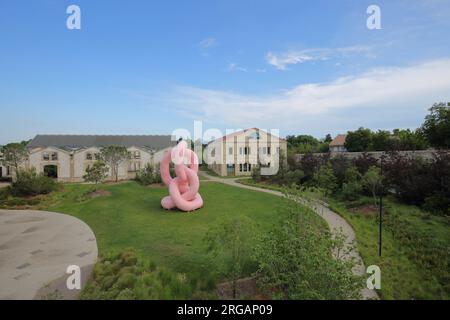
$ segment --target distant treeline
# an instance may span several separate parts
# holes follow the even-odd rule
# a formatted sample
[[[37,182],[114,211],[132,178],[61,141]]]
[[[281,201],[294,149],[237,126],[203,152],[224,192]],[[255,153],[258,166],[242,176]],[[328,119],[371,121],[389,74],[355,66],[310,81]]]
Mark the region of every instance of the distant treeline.
[[[367,128],[360,127],[358,130],[347,132],[345,147],[350,152],[385,151],[418,150],[424,150],[429,148],[446,149],[450,149],[450,107],[443,103],[436,103],[429,109],[429,113],[425,118],[421,127],[415,130],[406,129],[384,130],[373,131]],[[333,140],[329,133],[324,139],[317,139],[308,135],[296,135],[287,136],[288,148],[290,154],[299,153],[321,153],[329,151],[329,143]]]

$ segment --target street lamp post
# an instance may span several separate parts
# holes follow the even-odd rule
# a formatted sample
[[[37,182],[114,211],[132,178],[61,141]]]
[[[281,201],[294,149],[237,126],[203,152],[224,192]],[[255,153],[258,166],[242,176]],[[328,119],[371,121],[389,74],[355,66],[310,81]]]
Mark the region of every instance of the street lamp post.
[[[383,155],[384,157],[383,153],[380,158],[380,187],[379,212],[379,255],[381,258],[382,252],[382,233],[383,213]]]

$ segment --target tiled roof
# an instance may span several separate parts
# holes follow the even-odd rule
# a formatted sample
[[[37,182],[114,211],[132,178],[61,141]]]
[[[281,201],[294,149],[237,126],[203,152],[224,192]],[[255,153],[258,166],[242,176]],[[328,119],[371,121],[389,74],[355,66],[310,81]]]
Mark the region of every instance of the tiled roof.
[[[28,148],[47,147],[51,146],[66,149],[76,149],[86,147],[102,147],[112,145],[118,145],[128,147],[136,146],[137,147],[144,147],[156,150],[164,149],[164,148],[175,145],[176,143],[170,135],[37,135],[27,146]]]
[[[335,139],[331,142],[330,142],[329,146],[344,146],[346,138],[346,135],[344,134],[339,134],[341,135],[337,135]]]

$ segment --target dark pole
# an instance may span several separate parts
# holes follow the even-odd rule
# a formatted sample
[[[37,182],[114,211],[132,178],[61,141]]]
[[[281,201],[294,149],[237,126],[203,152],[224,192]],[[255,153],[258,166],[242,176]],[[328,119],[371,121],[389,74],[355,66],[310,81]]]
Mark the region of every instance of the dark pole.
[[[383,168],[383,154],[380,159],[380,193],[379,216],[379,255],[381,258],[382,250],[382,233],[383,211],[383,190],[382,186]]]

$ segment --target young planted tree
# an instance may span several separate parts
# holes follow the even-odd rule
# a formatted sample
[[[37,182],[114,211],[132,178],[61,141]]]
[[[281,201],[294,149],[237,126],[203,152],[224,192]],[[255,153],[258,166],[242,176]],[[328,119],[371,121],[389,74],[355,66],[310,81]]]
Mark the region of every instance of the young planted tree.
[[[25,145],[21,143],[11,143],[6,145],[2,149],[3,157],[2,164],[5,166],[9,166],[13,168],[17,178],[20,173],[19,166],[26,160],[28,156],[28,152]]]
[[[207,251],[211,253],[216,257],[220,256],[224,257],[228,257],[228,261],[220,264],[225,266],[225,274],[230,278],[232,285],[233,298],[237,298],[237,281],[242,275],[244,267],[249,262],[251,255],[252,245],[254,237],[254,224],[252,220],[244,216],[231,219],[214,226],[206,233],[205,238],[207,245]]]
[[[360,290],[363,286],[360,278],[353,275],[352,270],[355,265],[355,261],[351,259],[341,259],[342,253],[347,251],[341,234],[331,237],[325,226],[320,223],[320,218],[314,213],[296,201],[285,200],[285,205],[280,210],[280,220],[272,229],[262,235],[262,241],[258,243],[255,249],[255,257],[258,263],[258,283],[267,295],[274,299],[358,299]],[[303,191],[299,191],[289,190],[297,197],[303,197]]]
[[[118,172],[120,164],[125,161],[129,159],[129,154],[126,147],[114,145],[110,145],[101,149],[101,154],[102,158],[111,169],[112,171],[112,175],[117,183],[118,180]]]
[[[84,180],[88,182],[93,182],[95,185],[95,190],[97,190],[98,183],[102,182],[107,176],[108,169],[105,162],[101,161],[96,161],[92,166],[88,166],[86,170],[86,174],[83,177]]]
[[[377,195],[381,192],[382,184],[382,179],[379,168],[375,166],[371,166],[368,170],[364,175],[362,179],[363,183],[363,184],[371,193],[373,197],[374,201],[374,205],[377,206],[378,204],[377,199]]]

